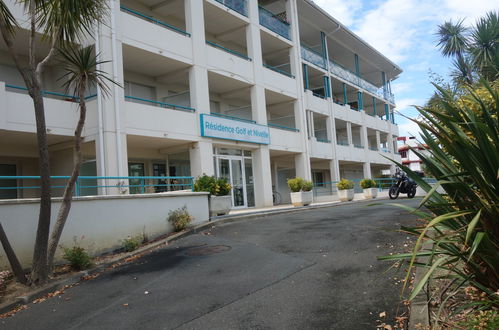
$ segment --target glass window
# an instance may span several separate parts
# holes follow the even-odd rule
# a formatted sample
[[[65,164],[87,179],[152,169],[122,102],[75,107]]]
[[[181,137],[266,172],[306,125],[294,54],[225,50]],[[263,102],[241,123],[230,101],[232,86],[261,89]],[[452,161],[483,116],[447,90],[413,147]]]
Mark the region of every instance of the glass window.
[[[0,199],[17,199],[17,180],[13,179],[2,179],[0,182]],[[0,176],[16,176],[17,172],[16,165],[12,164],[0,164]]]
[[[314,171],[312,172],[313,178],[314,186],[323,187],[324,185],[324,172],[320,171]]]

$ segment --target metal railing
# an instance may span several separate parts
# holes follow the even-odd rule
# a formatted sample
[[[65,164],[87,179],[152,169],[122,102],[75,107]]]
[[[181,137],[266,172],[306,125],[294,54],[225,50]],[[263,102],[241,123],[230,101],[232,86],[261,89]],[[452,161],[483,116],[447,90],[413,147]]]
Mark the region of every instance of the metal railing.
[[[354,147],[360,149],[364,149],[364,146],[359,144],[354,144]]]
[[[245,0],[214,0],[237,12],[242,15],[247,17],[248,15],[247,5],[247,1]]]
[[[74,196],[86,196],[99,195],[99,188],[116,188],[118,192],[123,194],[128,193],[132,194],[155,193],[170,191],[187,190],[193,191],[194,185],[194,178],[187,176],[137,176],[115,177],[91,176],[79,176],[76,182],[74,192]],[[7,186],[0,186],[0,191],[13,191],[36,190],[41,188],[37,185],[30,182],[40,179],[40,176],[0,176],[0,180],[4,181],[9,180],[15,180],[15,185]],[[66,183],[70,176],[51,176],[51,189],[65,189]],[[28,181],[28,185],[19,185],[24,181]],[[110,185],[110,180],[117,183]],[[60,195],[63,195],[61,190]]]
[[[321,54],[314,50],[302,44],[301,47],[301,55],[304,60],[317,66],[321,68],[326,69],[326,60]]]
[[[383,89],[383,87],[378,87],[364,79],[360,77],[355,73],[338,63],[334,61],[329,61],[330,72],[334,75],[346,81],[386,100],[390,102],[390,103],[394,103],[394,95]]]
[[[344,140],[337,140],[337,144],[340,145],[345,146],[349,146],[349,145],[348,141]]]
[[[290,28],[290,24],[279,17],[273,13],[263,7],[259,6],[259,21],[261,25],[267,28],[285,38],[291,41]]]
[[[270,66],[270,65],[264,63],[263,66],[269,69],[284,75],[294,79],[296,77],[290,73],[280,69],[274,66]]]
[[[285,130],[296,132],[299,132],[300,130],[296,128],[284,126],[282,125],[270,123],[268,123],[267,126],[270,127]]]
[[[225,47],[218,44],[214,42],[210,41],[207,40],[206,43],[207,44],[213,47],[218,48],[224,51],[239,57],[249,61],[252,61],[252,59],[245,55],[241,53]]]
[[[49,97],[71,102],[79,102],[79,97],[74,95],[70,95],[56,92],[46,91],[44,90],[41,92],[44,97]],[[19,90],[25,92],[29,90],[25,87],[18,86],[7,84],[5,84],[6,89],[10,89]],[[83,99],[88,100],[94,98],[98,95],[97,94],[93,94],[88,96],[87,96]]]
[[[125,96],[125,100],[137,103],[143,103],[150,104],[164,108],[166,108],[174,110],[186,111],[191,112],[195,112],[195,109],[189,107],[178,105],[161,102],[153,100],[150,100],[132,96]]]
[[[137,11],[124,6],[120,6],[121,11],[122,11],[135,16],[142,19],[158,25],[160,26],[190,37],[190,33],[187,32],[179,28],[151,17]]]
[[[324,143],[331,143],[331,140],[328,139],[316,138],[317,142]]]
[[[256,123],[256,121],[249,119],[233,116],[224,114],[211,112],[210,115],[222,118],[224,118],[239,121],[252,123]]]

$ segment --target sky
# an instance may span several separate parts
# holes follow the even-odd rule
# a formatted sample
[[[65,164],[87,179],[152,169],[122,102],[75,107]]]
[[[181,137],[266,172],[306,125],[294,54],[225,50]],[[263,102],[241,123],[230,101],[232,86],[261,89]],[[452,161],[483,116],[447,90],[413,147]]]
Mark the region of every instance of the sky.
[[[451,66],[451,60],[442,57],[437,46],[437,39],[435,35],[438,25],[450,20],[456,21],[461,19],[465,19],[465,24],[469,26],[473,25],[477,18],[484,16],[488,11],[499,9],[499,0],[315,0],[316,3],[379,51],[402,68],[404,72],[392,84],[392,89],[394,93],[397,106],[396,122],[399,126],[399,136],[405,136],[418,135],[418,126],[401,115],[411,118],[417,117],[417,111],[413,105],[423,105],[433,93],[434,89],[430,82],[429,72],[433,72],[448,80],[448,76]]]

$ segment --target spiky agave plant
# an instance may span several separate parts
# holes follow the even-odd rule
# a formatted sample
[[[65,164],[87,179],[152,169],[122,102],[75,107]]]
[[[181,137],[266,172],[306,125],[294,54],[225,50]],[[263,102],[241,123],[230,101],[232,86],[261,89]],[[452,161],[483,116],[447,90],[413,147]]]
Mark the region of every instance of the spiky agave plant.
[[[380,259],[402,259],[410,262],[405,283],[407,285],[413,266],[425,267],[427,271],[420,282],[415,285],[408,299],[414,298],[438,269],[438,276],[454,279],[457,287],[471,285],[487,295],[482,302],[482,307],[499,306],[499,298],[497,293],[499,289],[499,125],[497,116],[499,108],[499,84],[490,85],[482,80],[478,88],[469,88],[458,96],[437,86],[438,92],[436,98],[437,106],[418,108],[423,120],[415,120],[422,132],[422,138],[428,146],[427,154],[414,150],[426,166],[427,172],[439,181],[432,187],[408,168],[400,164],[398,165],[428,193],[422,201],[420,207],[426,207],[430,213],[419,208],[410,210],[428,222],[425,227],[401,229],[418,237],[413,253],[382,257]],[[429,243],[430,249],[420,249],[424,241]],[[428,258],[426,262],[421,263],[420,257]],[[446,192],[438,193],[439,186]]]

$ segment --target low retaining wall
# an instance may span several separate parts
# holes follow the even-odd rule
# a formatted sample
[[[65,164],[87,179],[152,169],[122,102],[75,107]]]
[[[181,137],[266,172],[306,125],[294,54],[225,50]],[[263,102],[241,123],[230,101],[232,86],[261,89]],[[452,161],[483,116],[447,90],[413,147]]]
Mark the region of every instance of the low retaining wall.
[[[125,238],[129,236],[145,235],[150,239],[173,231],[172,227],[167,220],[169,211],[186,206],[189,212],[194,218],[193,225],[199,224],[209,220],[208,193],[180,192],[169,192],[154,194],[132,195],[78,197],[73,200],[71,211],[59,244],[65,247],[72,247],[75,243],[87,249],[91,254],[96,255],[121,247]],[[0,201],[0,220],[9,239],[23,266],[30,267],[38,220],[39,204],[39,199],[23,199],[21,200],[6,200]],[[52,227],[61,204],[59,199],[53,199],[52,208]],[[0,247],[0,269],[8,268],[8,261],[3,250]],[[56,259],[61,260],[61,250],[59,250]]]

